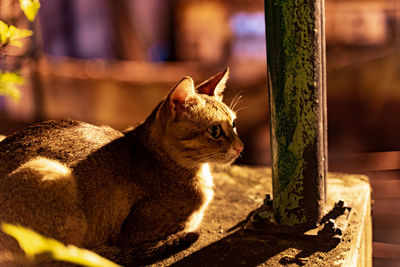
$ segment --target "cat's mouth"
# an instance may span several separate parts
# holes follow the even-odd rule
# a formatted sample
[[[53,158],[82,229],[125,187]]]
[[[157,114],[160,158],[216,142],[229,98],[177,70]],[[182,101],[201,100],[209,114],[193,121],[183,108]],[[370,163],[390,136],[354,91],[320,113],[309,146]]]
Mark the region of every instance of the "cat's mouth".
[[[231,164],[240,156],[240,152],[235,151],[235,152],[227,164]]]
[[[215,158],[212,160],[210,158],[210,162],[214,163],[223,164],[231,164],[240,156],[240,152],[242,151],[238,151],[233,149],[225,153],[221,153],[220,156],[221,157]]]
[[[227,151],[223,152],[212,153],[206,154],[202,154],[195,156],[191,156],[187,158],[190,160],[199,163],[206,163],[227,164],[231,164],[240,156],[242,149],[239,150],[232,148]]]

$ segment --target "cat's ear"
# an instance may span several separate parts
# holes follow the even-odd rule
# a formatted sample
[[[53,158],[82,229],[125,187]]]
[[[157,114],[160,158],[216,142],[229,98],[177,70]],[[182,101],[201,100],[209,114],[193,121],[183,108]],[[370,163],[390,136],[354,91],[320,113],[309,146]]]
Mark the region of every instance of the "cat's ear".
[[[195,97],[194,85],[193,81],[190,77],[186,76],[181,80],[169,94],[167,98],[168,106],[169,106],[171,111],[175,111],[176,112],[180,110],[188,100],[194,97]]]
[[[196,87],[197,94],[198,93],[216,97],[219,101],[222,101],[223,97],[223,92],[225,88],[227,80],[228,80],[229,76],[229,68],[227,68],[227,69],[217,74],[204,82]]]

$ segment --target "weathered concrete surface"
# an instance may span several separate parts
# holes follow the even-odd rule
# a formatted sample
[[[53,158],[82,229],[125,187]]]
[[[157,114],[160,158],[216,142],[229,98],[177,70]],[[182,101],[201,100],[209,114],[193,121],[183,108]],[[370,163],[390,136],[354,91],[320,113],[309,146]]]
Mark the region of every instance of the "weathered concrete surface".
[[[200,230],[201,236],[190,248],[162,261],[153,264],[153,266],[282,266],[371,266],[372,258],[370,194],[371,192],[368,178],[364,176],[333,173],[328,174],[328,192],[327,207],[332,206],[337,200],[344,200],[348,206],[353,208],[349,225],[340,243],[335,246],[329,245],[324,242],[308,241],[297,238],[285,238],[278,236],[269,236],[246,232],[239,230],[229,234],[225,231],[247,217],[249,212],[261,205],[266,193],[272,193],[271,178],[271,170],[267,168],[254,168],[233,166],[224,170],[220,169],[214,169],[216,195],[206,214]]]

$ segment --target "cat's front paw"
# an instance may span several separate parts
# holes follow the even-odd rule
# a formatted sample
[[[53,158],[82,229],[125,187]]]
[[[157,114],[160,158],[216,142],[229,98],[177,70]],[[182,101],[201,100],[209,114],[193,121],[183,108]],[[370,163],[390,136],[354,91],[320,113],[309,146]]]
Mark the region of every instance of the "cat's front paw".
[[[164,244],[174,247],[179,247],[180,249],[184,249],[190,247],[193,243],[197,241],[199,237],[200,236],[198,232],[181,232],[183,233],[178,233],[170,236],[165,240]]]
[[[185,248],[186,248],[190,247],[193,243],[197,241],[200,235],[198,232],[190,232],[183,234],[183,235],[180,239],[180,245]]]

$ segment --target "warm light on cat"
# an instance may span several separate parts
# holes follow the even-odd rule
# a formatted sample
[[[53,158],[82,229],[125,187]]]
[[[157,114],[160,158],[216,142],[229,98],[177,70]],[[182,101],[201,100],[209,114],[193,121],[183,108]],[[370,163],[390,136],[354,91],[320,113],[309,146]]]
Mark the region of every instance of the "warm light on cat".
[[[137,127],[121,132],[106,126],[95,126],[87,123],[71,120],[49,121],[35,124],[0,141],[0,173],[0,222],[9,222],[21,225],[67,244],[90,249],[99,254],[122,265],[140,264],[142,260],[179,248],[187,247],[197,239],[199,234],[195,232],[200,225],[205,212],[214,195],[213,178],[208,163],[231,164],[243,150],[243,145],[236,133],[236,113],[222,101],[224,91],[229,74],[228,68],[195,87],[191,77],[184,77],[156,107],[147,119]],[[0,265],[4,253],[11,255],[21,253],[11,238],[0,232]]]

